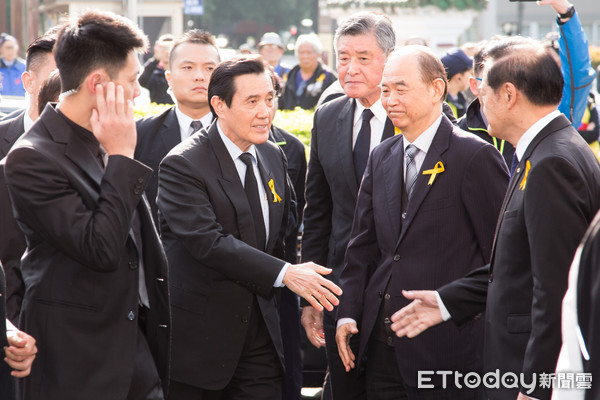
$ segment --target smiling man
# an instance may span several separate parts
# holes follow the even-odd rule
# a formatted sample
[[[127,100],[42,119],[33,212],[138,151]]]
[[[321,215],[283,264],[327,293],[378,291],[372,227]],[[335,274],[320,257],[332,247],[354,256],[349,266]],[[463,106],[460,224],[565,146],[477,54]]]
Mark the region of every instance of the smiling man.
[[[332,309],[341,293],[338,287],[320,275],[332,271],[313,263],[291,265],[284,261],[283,243],[289,215],[290,196],[284,152],[268,139],[274,111],[274,79],[259,58],[244,58],[222,62],[213,73],[209,87],[211,109],[217,118],[204,135],[197,135],[175,147],[160,164],[158,204],[162,237],[170,264],[174,332],[170,399],[281,399],[283,348],[278,318],[277,288],[284,285],[309,301],[317,309]]]
[[[134,157],[155,170],[146,189],[146,193],[156,225],[158,224],[156,200],[158,181],[158,167],[160,162],[172,148],[202,128],[206,128],[213,122],[213,115],[210,110],[208,98],[208,86],[213,71],[220,61],[220,57],[215,39],[210,33],[199,30],[193,30],[185,33],[181,38],[174,41],[169,54],[169,68],[166,72],[167,81],[177,104],[160,114],[141,119],[137,122],[138,140]]]

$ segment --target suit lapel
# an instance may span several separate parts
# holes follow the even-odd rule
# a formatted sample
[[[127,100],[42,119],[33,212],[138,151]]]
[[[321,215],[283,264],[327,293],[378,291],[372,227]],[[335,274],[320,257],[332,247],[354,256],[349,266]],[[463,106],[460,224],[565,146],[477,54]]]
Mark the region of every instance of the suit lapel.
[[[231,202],[235,210],[238,220],[238,226],[241,240],[255,248],[257,245],[257,241],[252,214],[242,183],[232,158],[220,137],[216,123],[212,123],[207,133],[210,143],[220,167],[220,176],[218,180],[223,190]]]
[[[524,176],[526,162],[528,161],[536,147],[544,140],[554,132],[565,128],[571,125],[567,118],[562,114],[554,119],[539,132],[528,146],[522,158],[518,164],[514,174],[510,180],[509,186],[502,205],[495,231],[490,262],[491,270],[493,267],[493,262],[495,254],[495,249],[498,235],[502,222],[504,214],[517,188],[517,183],[521,182]]]
[[[382,162],[382,166],[384,173],[384,180],[385,184],[388,209],[390,220],[390,225],[393,230],[393,238],[399,238],[402,224],[401,215],[403,208],[402,202],[403,196],[403,177],[404,173],[403,171],[404,163],[402,162],[404,155],[403,137],[391,147],[387,156]]]
[[[395,135],[395,128],[392,122],[389,118],[386,118],[386,122],[385,123],[381,141],[383,141]]]
[[[356,180],[355,173],[352,145],[353,131],[353,124],[355,104],[353,99],[349,98],[342,109],[335,124],[335,133],[331,136],[333,140],[338,142],[333,146],[338,148],[338,156],[340,171],[347,171],[344,173],[347,184],[354,199],[356,202],[358,191],[358,184]]]
[[[423,174],[423,171],[431,169],[440,161],[446,166],[446,161],[443,157],[443,153],[448,149],[450,137],[454,127],[446,117],[442,117],[441,123],[435,135],[423,162],[418,174],[411,198],[407,206],[406,213],[406,219],[403,221],[401,233],[398,243],[402,240],[418,212],[419,209],[432,187],[428,182],[431,176]]]
[[[178,121],[176,116],[175,107],[172,107],[169,111],[163,122],[159,131],[159,135],[162,141],[164,148],[166,154],[181,141],[180,129]]]

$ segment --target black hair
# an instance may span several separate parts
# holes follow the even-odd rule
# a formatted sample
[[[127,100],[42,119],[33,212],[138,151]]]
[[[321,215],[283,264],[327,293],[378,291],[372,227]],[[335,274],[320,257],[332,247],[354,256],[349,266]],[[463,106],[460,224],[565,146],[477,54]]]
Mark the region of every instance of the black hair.
[[[26,52],[26,71],[37,71],[43,64],[45,56],[53,53],[53,48],[56,42],[58,27],[55,27],[43,35],[38,37],[32,42],[29,45]]]
[[[173,59],[174,50],[180,45],[184,43],[188,43],[206,45],[210,45],[214,47],[217,52],[218,56],[218,61],[220,61],[220,57],[216,41],[213,35],[206,31],[198,29],[186,31],[182,37],[174,41],[171,47],[169,55],[169,64],[171,64]]]

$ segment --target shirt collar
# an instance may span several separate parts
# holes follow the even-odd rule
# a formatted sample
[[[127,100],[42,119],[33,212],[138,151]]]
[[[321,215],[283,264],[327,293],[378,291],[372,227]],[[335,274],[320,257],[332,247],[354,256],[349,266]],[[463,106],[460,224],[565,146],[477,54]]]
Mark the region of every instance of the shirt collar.
[[[375,118],[376,118],[383,123],[385,123],[387,118],[387,114],[381,102],[381,99],[379,99],[374,103],[373,103],[369,109],[371,110]],[[354,126],[362,119],[362,113],[365,108],[359,101],[355,99]]]
[[[523,158],[525,152],[530,144],[543,128],[551,122],[554,119],[560,115],[560,110],[555,110],[540,119],[529,128],[521,137],[518,142],[516,147],[515,152],[519,161]]]
[[[244,153],[241,149],[226,136],[220,126],[218,118],[216,124],[219,134],[228,152],[234,161],[239,158],[240,155]],[[257,160],[256,149],[255,145],[251,145],[249,149],[245,152],[251,153],[255,160]]]
[[[34,123],[34,122],[29,115],[29,109],[25,109],[24,114],[24,118],[23,122],[24,128],[24,132],[27,132],[31,127]]]
[[[440,115],[433,123],[433,124],[424,131],[416,138],[412,144],[420,150],[426,154],[430,146],[441,123],[442,117],[442,113]],[[404,151],[407,147],[410,143],[411,144],[408,140],[404,140]]]

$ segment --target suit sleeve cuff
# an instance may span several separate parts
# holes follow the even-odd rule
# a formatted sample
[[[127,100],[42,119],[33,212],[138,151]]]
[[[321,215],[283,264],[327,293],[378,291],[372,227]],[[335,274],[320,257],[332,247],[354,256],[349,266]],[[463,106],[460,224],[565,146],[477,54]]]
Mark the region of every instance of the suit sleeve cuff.
[[[283,284],[283,279],[287,270],[291,265],[290,263],[286,263],[281,270],[275,281],[275,282],[273,285],[273,287],[282,287],[286,286]]]
[[[435,291],[435,294],[438,305],[443,321],[447,321],[452,318],[451,317],[451,316],[443,302],[438,292],[439,291]]]
[[[341,318],[337,323],[336,329],[340,327],[340,326],[345,324],[352,323],[356,325],[357,325],[356,321],[352,318]]]

